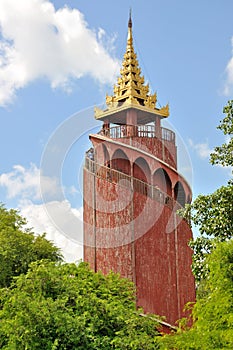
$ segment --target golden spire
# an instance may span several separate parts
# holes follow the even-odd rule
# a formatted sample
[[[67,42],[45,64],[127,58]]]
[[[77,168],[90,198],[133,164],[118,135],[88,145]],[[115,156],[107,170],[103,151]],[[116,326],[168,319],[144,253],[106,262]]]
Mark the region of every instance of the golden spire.
[[[122,67],[120,71],[120,77],[119,77],[116,85],[114,85],[114,94],[111,96],[106,95],[106,104],[109,110],[113,108],[125,107],[130,106],[142,109],[142,108],[149,109],[153,113],[166,117],[169,115],[169,109],[168,105],[160,109],[159,110],[156,106],[157,97],[155,93],[154,95],[149,94],[149,84],[145,85],[143,75],[141,75],[141,70],[138,63],[137,56],[134,50],[133,43],[132,26],[131,9],[130,11],[128,23],[128,31],[126,51],[123,58]],[[103,113],[96,108],[96,118]]]
[[[131,41],[131,46],[133,41],[132,34],[132,23],[131,12],[131,8],[129,13],[128,28],[128,36],[127,41]]]

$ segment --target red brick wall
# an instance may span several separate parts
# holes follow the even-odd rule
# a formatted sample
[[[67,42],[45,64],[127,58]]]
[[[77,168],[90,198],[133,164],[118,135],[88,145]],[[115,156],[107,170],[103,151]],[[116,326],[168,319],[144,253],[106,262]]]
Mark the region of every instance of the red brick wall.
[[[94,175],[84,169],[84,260],[90,263],[91,267],[106,273],[111,270],[131,279],[136,282],[137,290],[137,304],[147,312],[165,316],[168,322],[174,325],[176,320],[185,315],[182,311],[185,304],[189,301],[194,301],[195,296],[194,281],[191,271],[191,251],[187,244],[192,235],[190,228],[184,220],[180,220],[172,209],[149,198],[145,195],[136,192],[132,194],[131,189],[111,183],[106,179],[98,178],[94,179]]]
[[[121,138],[120,141],[122,143],[129,144],[133,146],[134,147],[139,148],[145,151],[150,153],[160,159],[167,163],[169,165],[176,169],[177,168],[177,164],[176,145],[173,143],[165,140],[161,141],[161,139],[144,137],[145,138],[139,137],[133,137],[132,139],[128,138]]]

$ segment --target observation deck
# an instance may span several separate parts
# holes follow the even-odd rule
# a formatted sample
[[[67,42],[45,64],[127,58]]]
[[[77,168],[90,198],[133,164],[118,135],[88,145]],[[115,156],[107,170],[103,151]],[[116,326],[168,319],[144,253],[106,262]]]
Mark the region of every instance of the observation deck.
[[[124,124],[126,125],[119,125],[107,128],[102,127],[104,128],[98,134],[103,135],[109,137],[113,139],[118,139],[134,137],[145,138],[158,138],[158,133],[155,125],[128,125]],[[172,143],[175,144],[175,133],[169,129],[161,127],[160,130],[159,135],[161,132],[161,138],[163,141],[167,141]]]
[[[116,125],[112,126],[112,124],[104,124],[98,135],[120,142],[122,145],[126,144],[135,147],[144,151],[158,158],[173,168],[177,170],[177,155],[175,134],[171,129],[164,128],[159,125],[154,124],[150,123],[151,124],[142,124],[132,125],[126,124]]]

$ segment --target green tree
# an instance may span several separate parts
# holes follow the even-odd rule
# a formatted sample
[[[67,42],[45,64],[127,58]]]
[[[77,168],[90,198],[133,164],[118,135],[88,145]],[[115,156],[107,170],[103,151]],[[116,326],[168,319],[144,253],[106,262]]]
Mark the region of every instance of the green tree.
[[[14,277],[26,272],[30,263],[33,261],[44,259],[49,259],[53,261],[57,261],[61,259],[60,250],[45,238],[45,234],[41,236],[37,236],[29,229],[25,229],[26,220],[21,217],[17,211],[12,209],[8,210],[2,205],[0,205],[0,288],[2,287],[9,286],[13,278]]]
[[[188,330],[180,329],[176,335],[166,337],[163,339],[164,349],[187,349],[203,350],[226,349],[233,349],[233,240],[226,242],[217,243],[216,247],[207,259],[209,270],[208,278],[203,286],[203,293],[198,299],[194,307],[193,312],[194,323],[192,328]]]
[[[206,278],[208,271],[208,267],[206,263],[206,257],[212,250],[217,242],[219,242],[231,239],[233,234],[233,186],[229,183],[227,186],[223,186],[215,191],[214,193],[207,195],[199,195],[190,207],[191,209],[191,222],[199,228],[200,236],[190,243],[190,245],[194,251],[193,260],[193,271],[198,285],[201,281]]]
[[[225,117],[221,122],[220,120],[220,124],[218,127],[227,137],[227,142],[224,143],[220,146],[215,148],[214,152],[211,155],[211,163],[214,164],[220,164],[223,166],[233,166],[233,137],[232,139],[233,131],[233,100],[229,100],[227,105],[223,108],[223,112],[227,115]]]
[[[233,234],[233,184],[231,179],[227,185],[217,189],[214,193],[207,195],[199,195],[191,205],[187,205],[181,214],[189,219],[191,223],[199,228],[200,236],[190,243],[194,251],[193,260],[193,271],[198,285],[205,278],[208,273],[208,267],[206,263],[206,258],[215,246],[216,242],[219,242],[231,239]],[[212,164],[219,164],[223,166],[233,166],[233,160],[233,99],[224,107],[223,111],[226,115],[218,127],[224,134],[227,138],[227,142],[220,146],[215,148],[210,160]]]
[[[0,349],[17,350],[31,349],[35,350],[92,349],[117,349],[121,350],[128,349],[158,349],[158,334],[156,322],[148,317],[140,317],[141,310],[136,310],[134,285],[126,279],[122,279],[118,275],[111,273],[106,276],[100,273],[95,273],[88,268],[87,264],[83,263],[78,265],[56,263],[43,260],[39,262],[34,262],[26,274],[18,276],[10,288],[2,289],[0,300]]]
[[[181,322],[179,330],[176,335],[166,337],[161,340],[165,349],[194,349],[196,350],[233,349],[233,242],[232,238],[233,228],[233,183],[231,179],[226,186],[222,186],[213,193],[208,195],[201,195],[189,206],[184,209],[183,215],[190,219],[193,224],[199,226],[200,236],[190,244],[194,250],[193,269],[196,279],[198,287],[197,301],[192,311],[193,326],[189,329],[182,326],[186,324]],[[233,143],[232,139],[233,129],[233,101],[229,101],[227,106],[223,110],[226,116],[220,123],[219,128],[228,138],[227,142],[220,147],[216,147],[214,151],[211,155],[211,163],[226,166],[232,166],[233,162]]]

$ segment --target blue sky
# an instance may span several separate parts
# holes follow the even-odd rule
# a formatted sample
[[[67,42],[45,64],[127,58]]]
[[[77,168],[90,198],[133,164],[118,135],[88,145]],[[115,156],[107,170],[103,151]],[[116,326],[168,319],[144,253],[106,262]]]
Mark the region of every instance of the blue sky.
[[[209,193],[227,182],[231,170],[209,165],[209,154],[212,149],[226,140],[216,127],[223,116],[222,110],[228,99],[232,99],[233,85],[233,29],[232,22],[233,4],[232,0],[187,1],[183,0],[117,1],[90,1],[0,0],[0,113],[1,125],[0,150],[1,154],[0,173],[0,190],[1,200],[8,207],[19,208],[37,232],[48,231],[48,237],[62,248],[68,260],[79,259],[82,255],[81,240],[82,190],[81,167],[84,153],[88,146],[88,132],[97,126],[92,114],[94,106],[104,103],[106,93],[111,94],[126,46],[128,13],[132,7],[134,45],[142,71],[152,90],[157,92],[158,100],[162,106],[169,102],[170,108],[169,126],[176,129],[182,144],[180,159],[185,158],[182,166],[192,184],[194,197],[201,193]],[[42,182],[43,199],[41,198],[40,171],[43,167]],[[46,201],[47,215],[43,205]],[[76,238],[77,226],[80,231]]]

